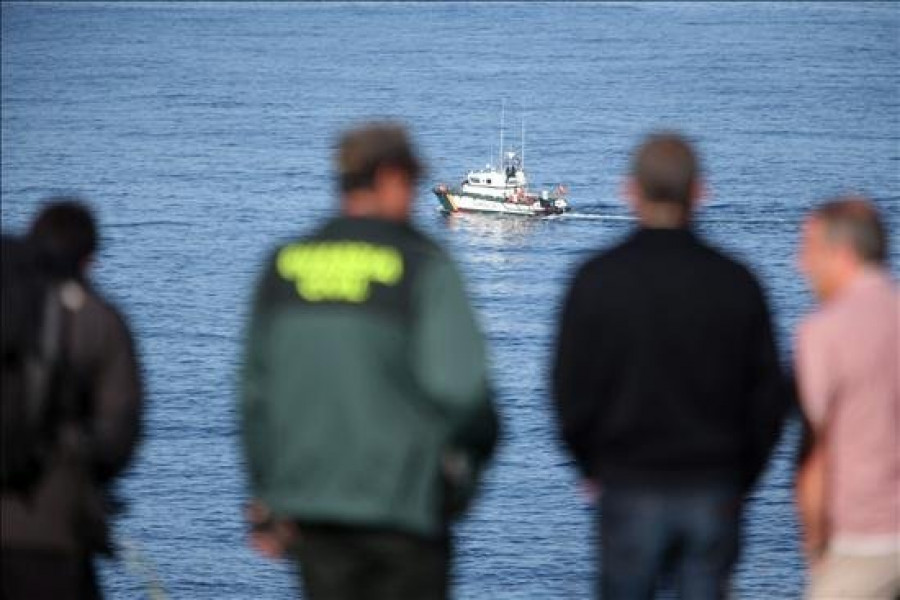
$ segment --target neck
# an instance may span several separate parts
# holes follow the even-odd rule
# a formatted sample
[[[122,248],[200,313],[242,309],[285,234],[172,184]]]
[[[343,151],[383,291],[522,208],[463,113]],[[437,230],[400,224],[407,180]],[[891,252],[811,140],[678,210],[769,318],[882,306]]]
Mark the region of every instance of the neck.
[[[380,206],[375,195],[369,191],[355,191],[344,196],[341,206],[341,210],[342,214],[348,217],[357,217],[382,218]]]
[[[671,203],[645,201],[638,204],[637,215],[642,226],[646,228],[659,229],[679,229],[686,228],[690,222],[690,212],[682,206]]]
[[[344,205],[341,210],[341,212],[344,216],[354,218],[381,218],[378,211],[373,208],[374,207],[363,205]]]
[[[862,262],[855,262],[848,264],[835,275],[834,281],[827,293],[824,296],[823,300],[828,301],[843,294],[854,282],[868,270],[869,264]]]
[[[353,218],[365,218],[404,223],[408,220],[405,216],[394,214],[383,206],[373,195],[366,193],[361,193],[345,197],[341,207],[341,214],[346,217]]]

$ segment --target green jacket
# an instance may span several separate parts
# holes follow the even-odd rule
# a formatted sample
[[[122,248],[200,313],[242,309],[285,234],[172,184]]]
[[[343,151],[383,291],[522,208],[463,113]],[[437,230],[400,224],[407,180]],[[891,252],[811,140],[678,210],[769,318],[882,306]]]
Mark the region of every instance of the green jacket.
[[[410,226],[372,219],[337,217],[312,235],[277,249],[266,265],[255,295],[242,374],[241,406],[244,444],[253,494],[279,515],[301,521],[393,529],[426,536],[440,536],[449,516],[463,509],[497,438],[497,421],[490,395],[483,342],[454,263],[439,247]]]

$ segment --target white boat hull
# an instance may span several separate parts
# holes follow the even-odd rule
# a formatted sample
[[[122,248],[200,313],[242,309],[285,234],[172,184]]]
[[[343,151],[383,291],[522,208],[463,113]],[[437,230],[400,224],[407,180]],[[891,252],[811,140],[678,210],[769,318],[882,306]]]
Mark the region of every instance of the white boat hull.
[[[564,199],[560,204],[556,198],[550,201],[516,202],[473,195],[437,188],[433,191],[440,201],[442,208],[445,212],[470,212],[493,213],[528,216],[542,216],[565,213],[569,208]]]

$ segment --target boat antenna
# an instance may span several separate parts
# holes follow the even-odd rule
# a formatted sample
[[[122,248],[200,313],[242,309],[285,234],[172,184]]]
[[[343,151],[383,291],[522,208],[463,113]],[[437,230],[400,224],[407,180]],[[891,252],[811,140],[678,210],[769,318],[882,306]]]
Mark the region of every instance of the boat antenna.
[[[525,117],[524,112],[522,116],[521,129],[521,166],[523,173],[525,169]]]
[[[504,132],[505,110],[505,97],[503,100],[502,98],[501,117],[500,139],[499,158],[500,158],[499,167],[502,171],[503,167],[503,142]]]

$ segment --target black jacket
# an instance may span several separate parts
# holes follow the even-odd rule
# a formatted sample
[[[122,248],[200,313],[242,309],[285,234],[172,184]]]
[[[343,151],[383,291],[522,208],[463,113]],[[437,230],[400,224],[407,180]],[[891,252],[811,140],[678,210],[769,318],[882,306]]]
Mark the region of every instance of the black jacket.
[[[82,284],[70,282],[61,287],[62,302],[65,309],[64,350],[68,364],[67,394],[78,399],[78,418],[65,421],[60,428],[58,445],[35,489],[26,494],[4,491],[0,500],[2,511],[2,549],[24,549],[82,554],[97,550],[105,541],[105,507],[101,492],[129,463],[138,442],[142,401],[141,379],[132,337],[123,318],[97,294]]]
[[[591,259],[577,273],[564,306],[553,378],[555,400],[564,440],[584,474],[606,484],[627,483],[641,485],[734,482],[748,488],[760,473],[779,434],[788,399],[773,338],[769,312],[761,288],[748,270],[704,244],[689,230],[640,229],[621,244]]]

